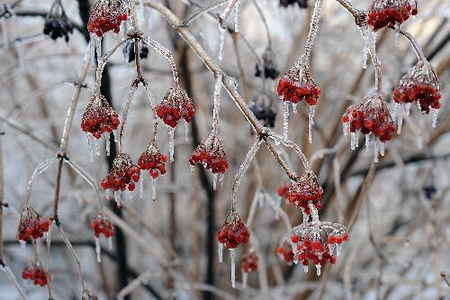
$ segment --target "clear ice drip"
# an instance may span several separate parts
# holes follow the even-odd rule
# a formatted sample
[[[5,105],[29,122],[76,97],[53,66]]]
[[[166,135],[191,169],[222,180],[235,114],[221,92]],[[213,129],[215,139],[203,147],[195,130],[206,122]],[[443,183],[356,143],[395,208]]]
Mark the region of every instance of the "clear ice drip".
[[[218,56],[219,60],[221,60],[223,59],[223,55],[225,39],[226,28],[222,28],[222,27],[219,22],[219,52]]]
[[[172,162],[174,161],[174,144],[175,134],[175,130],[174,128],[170,128],[168,129],[169,149],[169,161]]]
[[[223,261],[223,256],[224,244],[219,242],[218,245],[218,255],[219,263],[222,263]]]
[[[312,142],[312,129],[314,124],[315,106],[310,106],[310,108],[308,120],[308,140],[311,145]]]
[[[236,288],[236,282],[235,267],[235,263],[236,249],[230,249],[230,255],[231,273],[231,280],[232,288]]]
[[[102,262],[101,261],[101,250],[100,241],[98,237],[95,237],[95,244],[96,258],[98,263]]]
[[[289,104],[287,101],[283,101],[283,137],[284,139],[288,139],[288,135],[289,119]]]

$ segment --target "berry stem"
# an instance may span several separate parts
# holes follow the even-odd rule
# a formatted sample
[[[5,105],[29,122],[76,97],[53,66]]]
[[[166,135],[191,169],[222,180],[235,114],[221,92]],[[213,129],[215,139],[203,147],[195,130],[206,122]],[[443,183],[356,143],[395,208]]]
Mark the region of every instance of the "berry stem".
[[[123,152],[123,137],[126,125],[128,118],[128,116],[134,96],[138,86],[133,84],[132,83],[129,93],[126,104],[124,110],[122,114],[122,120],[120,124],[119,135],[118,152],[121,153]]]
[[[178,72],[177,65],[176,67],[175,60],[172,54],[167,48],[163,46],[158,42],[149,37],[147,37],[142,39],[142,41],[148,45],[156,51],[167,59],[171,67],[171,68],[173,75],[174,83],[177,84],[179,83]]]
[[[304,63],[306,63],[310,57],[313,47],[314,43],[317,33],[319,25],[321,11],[323,0],[316,0],[314,6],[313,13],[311,18],[310,27],[305,45],[304,51],[302,56],[300,60]]]

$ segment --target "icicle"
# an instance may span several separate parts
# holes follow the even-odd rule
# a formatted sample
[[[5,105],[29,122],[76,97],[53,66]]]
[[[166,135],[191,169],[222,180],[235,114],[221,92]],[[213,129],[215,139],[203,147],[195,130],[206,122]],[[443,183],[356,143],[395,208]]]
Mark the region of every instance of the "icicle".
[[[288,130],[289,122],[288,124],[289,116],[289,105],[288,101],[283,101],[283,137],[284,139],[288,139]]]
[[[222,27],[219,22],[219,52],[218,56],[219,60],[221,60],[223,59],[223,55],[225,39],[226,28],[222,28]]]
[[[314,124],[315,106],[310,106],[309,116],[308,121],[308,140],[311,145],[312,142],[312,129]]]
[[[111,190],[107,189],[104,191],[106,200],[109,200],[111,197]]]
[[[107,238],[108,248],[110,250],[112,250],[113,246],[112,239],[111,237],[109,238]]]
[[[366,152],[369,152],[370,144],[371,135],[369,134],[365,134],[365,144]]]
[[[379,140],[378,139],[374,139],[373,144],[374,158],[374,162],[378,162],[379,154],[378,150],[378,146]]]
[[[397,22],[394,26],[395,30],[395,46],[398,47],[399,45],[400,28],[400,26]]]
[[[385,144],[384,142],[380,142],[380,154],[383,158],[385,155]]]
[[[219,173],[218,178],[220,187],[221,185],[222,187],[224,180],[224,175],[225,177],[224,173]]]
[[[303,265],[303,269],[305,274],[309,272],[308,271],[309,269],[307,265]]]
[[[142,173],[144,172],[140,172],[139,188],[139,198],[142,199],[143,199],[144,181],[143,183],[144,180],[143,175]]]
[[[193,172],[194,172],[195,168],[195,166],[190,164],[189,163],[190,171]]]
[[[99,140],[94,138],[93,141],[96,155],[100,155],[100,147],[99,143],[100,144]]]
[[[336,244],[336,248],[335,249],[336,253],[336,257],[339,257],[341,253],[342,245],[340,244]]]
[[[362,26],[364,27],[360,27],[360,29],[363,39],[364,44],[363,47],[363,68],[365,69],[367,68],[367,64],[370,51],[370,49],[375,47],[376,39],[376,33],[367,26]]]
[[[258,203],[260,208],[263,208],[264,206],[264,194],[258,192]]]
[[[121,191],[114,191],[114,198],[118,207],[121,207],[122,193]]]
[[[242,272],[242,284],[245,289],[247,287],[248,277],[248,273],[244,272]]]
[[[222,263],[223,261],[223,254],[224,244],[219,242],[218,245],[218,253],[219,263]]]
[[[174,147],[175,129],[173,128],[169,128],[168,130],[169,148],[169,161],[172,162],[174,161]]]
[[[356,148],[356,144],[358,143],[356,135],[356,132],[351,132],[350,137],[351,135],[351,150],[355,150]]]
[[[218,175],[217,173],[213,173],[213,191],[215,191],[217,186],[217,181]]]
[[[350,126],[349,122],[347,122],[343,124],[343,132],[344,136],[347,136],[349,134],[350,130]]]
[[[412,104],[411,103],[407,103],[405,106],[405,115],[408,116],[410,115],[411,109]]]
[[[110,134],[108,133],[106,134],[105,135],[105,141],[106,155],[109,156],[110,156]]]
[[[319,276],[321,275],[321,271],[322,267],[320,264],[316,264],[318,265],[315,265],[316,269],[316,273],[318,277]]]
[[[152,177],[151,181],[152,195],[152,200],[155,201],[156,199],[156,189],[157,179],[153,179]]]
[[[145,17],[145,11],[144,0],[139,0],[139,12],[140,24],[142,25],[144,23]]]
[[[114,141],[116,143],[118,143],[119,132],[118,129],[117,129],[113,131]]]
[[[432,127],[435,128],[436,128],[437,124],[439,110],[438,109],[434,109],[433,114],[432,123]]]
[[[231,273],[231,280],[232,288],[236,288],[235,268],[235,255],[236,249],[230,249],[230,255]]]
[[[90,43],[89,51],[90,55],[94,64],[94,65],[98,65],[101,59],[101,38],[92,33],[90,34],[90,38],[89,45]]]
[[[21,240],[19,240],[19,242],[21,246],[22,251],[25,253],[26,247],[26,242]]]
[[[397,113],[398,115],[398,121],[397,130],[397,134],[400,135],[402,131],[403,121],[403,117],[404,111],[403,113],[402,109],[399,109]]]
[[[395,103],[394,104],[392,108],[392,112],[391,116],[393,120],[395,120],[398,112],[398,108],[399,104]]]
[[[95,237],[95,247],[97,262],[100,263],[101,261],[101,250],[100,241],[98,237]]]
[[[239,18],[240,8],[241,2],[239,0],[235,3],[234,12],[234,20],[235,32],[238,33],[239,33]]]
[[[298,103],[292,103],[292,109],[294,114],[297,114],[298,110],[297,109]]]
[[[189,124],[186,122],[184,122],[185,130],[185,141],[188,141],[189,140],[188,136],[189,138]]]

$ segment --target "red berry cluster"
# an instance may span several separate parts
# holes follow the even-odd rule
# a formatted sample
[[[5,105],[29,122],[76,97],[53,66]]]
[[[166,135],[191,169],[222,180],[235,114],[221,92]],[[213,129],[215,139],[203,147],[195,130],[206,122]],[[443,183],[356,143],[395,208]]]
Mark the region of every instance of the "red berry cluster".
[[[359,131],[363,134],[369,134],[371,133],[383,143],[392,139],[395,132],[395,125],[390,115],[389,111],[385,102],[378,96],[364,98],[362,102],[351,105],[343,115],[342,120],[345,123],[349,123],[350,132],[354,132]]]
[[[288,264],[291,265],[294,259],[294,254],[292,250],[292,247],[286,242],[283,243],[283,244],[277,247],[276,252],[279,258]]]
[[[309,237],[308,236],[301,239],[296,235],[293,235],[291,238],[292,243],[296,244],[298,259],[304,266],[308,266],[309,264],[325,266],[327,262],[333,264],[336,262],[336,258],[330,253],[329,249],[328,244],[316,239],[316,240]]]
[[[306,171],[297,182],[293,183],[289,189],[288,196],[288,201],[293,204],[303,209],[306,214],[311,214],[311,210],[309,207],[309,203],[313,204],[317,209],[321,209],[321,205],[320,201],[323,193],[323,189],[319,183],[316,175],[311,171]]]
[[[51,220],[48,218],[41,218],[37,212],[33,208],[26,206],[22,212],[18,229],[17,240],[25,242],[31,238],[36,239],[43,237],[44,233],[49,231],[51,224]]]
[[[48,272],[47,272],[41,267],[36,263],[32,263],[31,265],[27,266],[23,269],[22,276],[23,279],[33,281],[34,284],[40,286],[46,286],[51,280],[51,278]]]
[[[282,101],[289,101],[293,103],[297,103],[303,100],[311,106],[313,106],[317,104],[321,91],[319,87],[313,81],[308,68],[302,64],[295,64],[292,68],[288,70],[286,74],[279,80],[277,87],[277,92]]]
[[[439,101],[441,98],[440,89],[440,85],[436,75],[431,65],[426,62],[418,62],[411,71],[403,76],[394,92],[393,101],[399,104],[404,104],[417,102],[423,114],[428,114],[431,108],[440,109],[441,105]]]
[[[113,4],[111,0],[98,0],[94,5],[91,13],[89,19],[87,27],[89,32],[96,34],[98,37],[102,37],[104,33],[111,31],[118,33],[120,30],[120,26],[122,22],[127,20],[128,16],[125,12],[121,11]]]
[[[377,31],[382,28],[389,26],[399,26],[407,20],[413,15],[417,15],[418,11],[417,8],[417,4],[416,0],[375,0],[369,12],[367,21],[368,25],[372,26],[373,30]]]
[[[106,190],[111,189],[115,191],[123,191],[127,189],[132,192],[135,188],[135,182],[139,181],[140,175],[140,168],[136,165],[134,165],[131,158],[128,154],[124,153],[119,153],[116,157],[113,162],[113,167],[111,171],[107,176],[101,183],[101,187]]]
[[[256,253],[252,251],[246,254],[242,257],[241,264],[241,270],[243,273],[247,273],[254,272],[258,269],[259,258]]]
[[[82,118],[81,126],[82,130],[93,135],[94,137],[98,139],[105,133],[109,134],[118,127],[120,122],[118,114],[109,104],[104,96],[96,93],[90,99]]]
[[[291,188],[291,184],[284,184],[278,188],[277,191],[278,196],[288,199],[289,195],[289,189]]]
[[[190,122],[195,112],[192,99],[188,96],[185,90],[181,88],[178,84],[174,84],[167,92],[164,97],[162,101],[157,105],[156,109],[156,113],[159,118],[162,119],[165,124],[173,128],[177,126],[179,120],[183,118],[186,122]]]
[[[328,237],[328,244],[341,244],[349,239],[349,234],[345,232],[346,233],[340,234],[330,234]]]
[[[205,168],[210,169],[212,173],[224,173],[228,168],[228,163],[226,159],[226,155],[224,150],[222,141],[214,134],[210,134],[194,151],[189,162],[192,167],[196,164],[202,164]]]
[[[220,243],[224,244],[226,248],[232,249],[238,247],[241,243],[248,244],[250,236],[250,232],[244,223],[239,215],[235,212],[231,212],[227,217],[221,229],[217,234],[217,238]]]
[[[147,169],[152,179],[157,179],[161,175],[166,174],[166,169],[165,164],[169,158],[164,154],[162,154],[158,146],[153,142],[151,142],[148,147],[146,151],[142,153],[138,160],[138,165],[142,171]]]
[[[111,238],[114,234],[114,228],[111,222],[104,216],[98,216],[92,221],[91,226],[91,227],[94,231],[94,233],[95,237],[99,238],[102,233],[106,238]]]

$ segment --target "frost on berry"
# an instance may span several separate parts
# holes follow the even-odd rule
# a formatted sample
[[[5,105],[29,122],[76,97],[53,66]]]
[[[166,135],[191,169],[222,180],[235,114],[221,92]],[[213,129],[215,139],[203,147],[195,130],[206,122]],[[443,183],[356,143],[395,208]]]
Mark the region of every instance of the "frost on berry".
[[[66,15],[63,7],[60,1],[55,1],[52,6],[48,15],[46,16],[44,25],[43,34],[50,36],[51,39],[56,40],[63,37],[67,43],[69,40],[69,34],[73,34],[73,26],[69,20]]]
[[[320,209],[321,205],[320,201],[323,193],[323,189],[319,183],[316,175],[311,171],[307,171],[302,175],[298,181],[293,183],[289,189],[287,198],[290,203],[295,205],[301,208],[307,214],[311,214],[311,210],[308,204],[312,204],[316,209]]]
[[[180,119],[184,119],[186,122],[190,122],[195,112],[192,99],[188,96],[185,90],[181,88],[178,84],[174,84],[167,92],[164,97],[162,101],[157,105],[156,109],[156,113],[159,118],[167,125],[172,128],[176,127]]]
[[[44,218],[40,217],[39,213],[33,208],[27,205],[23,209],[21,213],[18,229],[17,239],[21,242],[27,242],[30,238],[37,239],[43,237],[44,233],[48,232],[50,228],[52,222],[51,222],[50,218]]]
[[[269,78],[273,80],[274,80],[278,77],[280,73],[278,69],[278,67],[274,61],[274,55],[273,51],[269,48],[267,49],[266,49],[262,55],[262,63],[260,63],[256,64],[255,76],[258,77],[265,78]]]
[[[42,268],[40,263],[37,259],[33,259],[23,270],[22,273],[22,277],[23,279],[33,281],[34,284],[40,286],[46,286],[51,280],[51,278],[48,272],[47,272]]]
[[[393,26],[397,28],[406,21],[412,16],[418,13],[416,0],[375,0],[372,5],[368,13],[367,22],[373,29],[375,31],[388,26]]]
[[[114,228],[111,222],[104,215],[100,215],[95,218],[94,219],[91,224],[91,228],[93,229],[95,237],[98,238],[102,235],[106,238],[111,238],[114,234]]]
[[[311,106],[315,106],[317,104],[321,91],[319,87],[315,84],[310,73],[309,68],[305,64],[301,63],[296,63],[292,68],[287,71],[279,81],[277,88],[277,92],[280,97],[281,101],[287,101],[293,103],[298,103],[303,100]]]
[[[272,128],[275,126],[276,112],[273,107],[271,99],[266,95],[261,95],[256,96],[250,104],[249,108],[255,116],[257,120],[261,121],[263,124],[263,126]]]
[[[104,96],[99,93],[95,93],[90,99],[83,115],[81,125],[82,130],[98,139],[104,134],[109,134],[118,127],[120,122],[118,114],[109,104],[107,100]]]
[[[212,133],[200,143],[194,151],[189,161],[190,165],[193,166],[196,164],[202,164],[205,168],[210,170],[213,174],[224,173],[228,168],[228,164],[222,141],[218,138],[216,134]]]
[[[431,65],[427,62],[419,61],[412,69],[402,77],[394,92],[393,98],[394,102],[400,104],[417,103],[423,114],[428,114],[431,108],[436,109],[440,109],[441,105],[439,101],[441,98],[439,81]]]
[[[141,154],[138,160],[138,165],[141,170],[148,170],[149,174],[152,179],[156,179],[160,176],[166,174],[166,169],[165,164],[169,158],[164,154],[162,154],[159,148],[156,143],[157,142],[152,141],[148,146],[146,151]]]
[[[250,236],[250,232],[239,215],[235,212],[231,212],[226,218],[224,223],[221,228],[217,234],[217,240],[227,248],[232,249],[237,248],[241,244],[248,244]]]
[[[293,231],[289,241],[292,247],[294,259],[294,263],[301,262],[306,273],[309,265],[315,265],[318,277],[320,275],[322,267],[329,263],[334,264],[340,255],[343,243],[348,240],[349,236],[346,227],[340,224],[328,222],[322,222],[313,218],[313,222],[307,222],[293,228]]]
[[[344,134],[351,133],[351,148],[354,149],[358,146],[358,137],[360,132],[366,136],[366,147],[373,146],[376,162],[378,158],[378,151],[380,150],[382,155],[384,155],[384,143],[391,140],[395,133],[395,126],[388,109],[387,104],[383,101],[378,93],[374,93],[364,97],[361,102],[352,105],[348,107],[342,118],[344,125]]]
[[[279,258],[288,265],[290,265],[293,263],[294,257],[294,253],[290,244],[285,240],[283,240],[283,241],[276,249],[276,253]]]
[[[241,260],[241,264],[240,267],[242,272],[245,273],[255,272],[258,268],[259,258],[255,252],[254,251],[250,251],[243,256]]]
[[[98,0],[94,5],[91,12],[88,23],[87,27],[89,32],[95,34],[99,37],[101,37],[106,33],[110,31],[117,33],[120,31],[120,26],[122,22],[127,20],[128,17],[127,14],[119,9],[112,0]]]
[[[124,153],[119,153],[116,157],[113,162],[113,166],[111,171],[101,183],[101,187],[106,190],[121,191],[127,190],[132,191],[135,189],[135,182],[138,182],[140,177],[140,168],[134,164],[131,158],[128,154]]]

